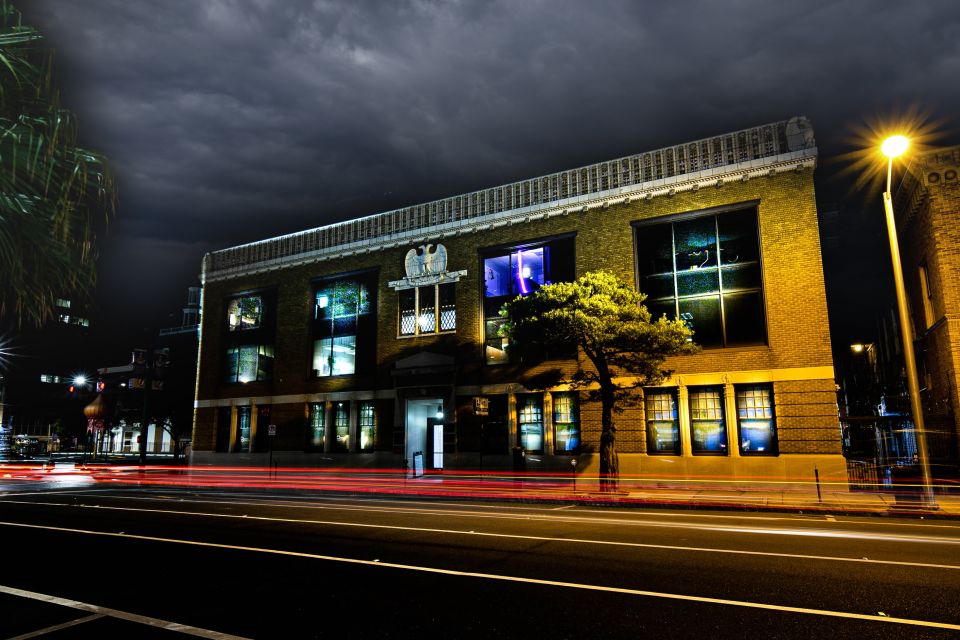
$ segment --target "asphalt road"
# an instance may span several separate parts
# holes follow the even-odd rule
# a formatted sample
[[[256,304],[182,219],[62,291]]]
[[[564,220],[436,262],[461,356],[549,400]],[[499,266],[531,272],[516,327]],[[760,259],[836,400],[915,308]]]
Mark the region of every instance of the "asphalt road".
[[[311,496],[193,490],[0,485],[0,539],[4,550],[0,586],[0,637],[85,638],[209,637],[300,638],[343,636],[358,638],[638,638],[658,636],[672,638],[955,638],[960,637],[960,525],[958,521],[670,510],[650,510]]]

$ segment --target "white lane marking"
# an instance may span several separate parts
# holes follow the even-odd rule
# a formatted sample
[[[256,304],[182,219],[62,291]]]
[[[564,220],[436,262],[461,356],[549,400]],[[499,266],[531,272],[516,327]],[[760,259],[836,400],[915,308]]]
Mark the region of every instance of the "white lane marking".
[[[569,524],[605,524],[705,531],[745,534],[833,538],[875,541],[960,545],[960,539],[940,536],[929,536],[873,533],[844,529],[801,528],[793,529],[761,528],[746,526],[723,526],[710,524],[665,522],[634,519],[597,518],[572,516],[558,516],[541,513],[515,514],[491,514],[466,511],[410,509],[398,508],[334,507],[313,505],[310,509],[395,513],[409,513],[423,515],[466,517],[507,520],[538,520]],[[10,503],[49,506],[99,508],[123,511],[142,511],[132,508],[36,501],[0,499],[0,503]],[[191,515],[227,516],[232,514],[217,514],[200,512],[174,511]],[[305,522],[315,522],[307,520],[277,518],[276,521]],[[239,503],[229,502],[226,504],[241,504],[257,506],[257,503]],[[153,511],[166,512],[154,509],[142,509],[147,512]],[[335,522],[316,521],[327,524],[339,524]],[[215,500],[213,504],[224,504]]]
[[[200,628],[141,615],[61,597],[21,589],[0,584],[0,593],[21,597],[107,616],[149,626],[200,637],[218,640],[251,640],[243,637]],[[95,533],[81,530],[63,529],[34,525],[21,525],[25,527],[81,533]],[[123,537],[135,537],[118,534],[101,533],[98,535],[109,535]]]
[[[71,533],[169,543],[311,559],[374,567],[395,569],[442,575],[546,586],[550,586],[701,603],[723,605],[784,612],[899,624],[960,631],[960,624],[949,623],[829,610],[817,609],[698,596],[598,585],[456,570],[361,559],[255,547],[151,536],[115,533],[20,523],[0,522],[0,525]],[[215,637],[234,638],[222,635]]]
[[[58,506],[140,513],[147,513],[243,520],[345,527],[454,535],[465,535],[504,539],[634,548],[643,548],[674,551],[714,553],[809,560],[815,560],[953,570],[960,569],[960,565],[952,565],[849,557],[778,553],[747,550],[711,548],[621,541],[482,532],[424,527],[363,523],[329,520],[317,520],[297,518],[282,518],[266,516],[252,516],[245,514],[231,514],[187,511],[174,509],[145,509],[111,506],[58,504]],[[50,506],[51,503],[23,503]],[[0,521],[0,525],[13,524]]]
[[[9,638],[6,640],[25,640],[45,635],[57,631],[75,626],[98,619],[105,617],[105,614],[94,614],[62,623]]]

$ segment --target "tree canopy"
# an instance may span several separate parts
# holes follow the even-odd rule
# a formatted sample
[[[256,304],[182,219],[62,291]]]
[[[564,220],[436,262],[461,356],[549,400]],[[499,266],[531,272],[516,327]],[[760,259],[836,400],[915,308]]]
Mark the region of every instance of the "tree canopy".
[[[21,14],[6,0],[0,0],[0,288],[0,316],[11,317],[19,323],[42,324],[51,316],[57,297],[85,297],[95,284],[95,235],[115,210],[115,188],[103,156],[78,146],[78,131],[75,116],[60,105],[59,93],[52,83],[52,53],[37,30],[21,23]]]
[[[692,340],[692,332],[682,320],[653,319],[643,303],[645,296],[610,272],[600,270],[587,273],[575,281],[549,284],[530,295],[517,298],[505,305],[500,314],[508,320],[501,331],[509,338],[511,352],[519,354],[548,352],[577,347],[587,359],[578,358],[578,370],[567,382],[573,388],[586,389],[591,400],[601,402],[602,428],[600,454],[600,471],[602,486],[607,489],[616,489],[619,468],[615,445],[614,415],[636,399],[635,388],[660,383],[670,372],[662,367],[666,357],[698,351]]]

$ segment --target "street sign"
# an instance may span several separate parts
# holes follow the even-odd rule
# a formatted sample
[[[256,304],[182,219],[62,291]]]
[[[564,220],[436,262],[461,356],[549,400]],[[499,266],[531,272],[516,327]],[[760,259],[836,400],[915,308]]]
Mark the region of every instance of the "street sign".
[[[274,436],[276,435],[277,427],[275,424],[270,424],[268,427],[268,435],[270,436]]]
[[[473,404],[474,414],[478,416],[487,416],[489,409],[489,399],[485,397],[473,397]]]

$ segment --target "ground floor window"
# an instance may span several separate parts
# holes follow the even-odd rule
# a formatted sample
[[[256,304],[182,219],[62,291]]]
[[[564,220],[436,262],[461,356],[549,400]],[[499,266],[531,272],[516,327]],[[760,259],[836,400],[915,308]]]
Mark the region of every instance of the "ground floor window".
[[[676,394],[675,390],[646,390],[645,395],[645,402],[647,442],[647,454],[680,455],[680,436]]]
[[[537,394],[517,396],[518,429],[520,440],[520,447],[530,453],[543,453],[543,420],[542,397]]]
[[[359,413],[359,425],[360,451],[372,451],[374,446],[377,418],[376,408],[373,402],[360,402]]]
[[[339,451],[349,451],[349,415],[350,411],[349,402],[345,401],[335,402],[334,409],[334,419],[335,437],[334,448]]]
[[[580,441],[579,408],[576,393],[555,393],[553,397],[553,410],[555,441],[555,452],[560,453],[574,452],[579,449]]]
[[[252,421],[252,412],[251,407],[247,406],[237,407],[237,434],[235,446],[235,451],[240,452],[250,452]]]
[[[326,408],[324,403],[312,403],[309,405],[308,418],[308,444],[310,448],[323,450],[325,436]]]
[[[690,424],[693,455],[725,455],[727,451],[726,429],[723,405],[723,387],[691,387],[689,392]]]
[[[773,409],[773,394],[770,385],[745,385],[736,387],[736,401],[741,453],[745,455],[778,455],[778,444]]]

